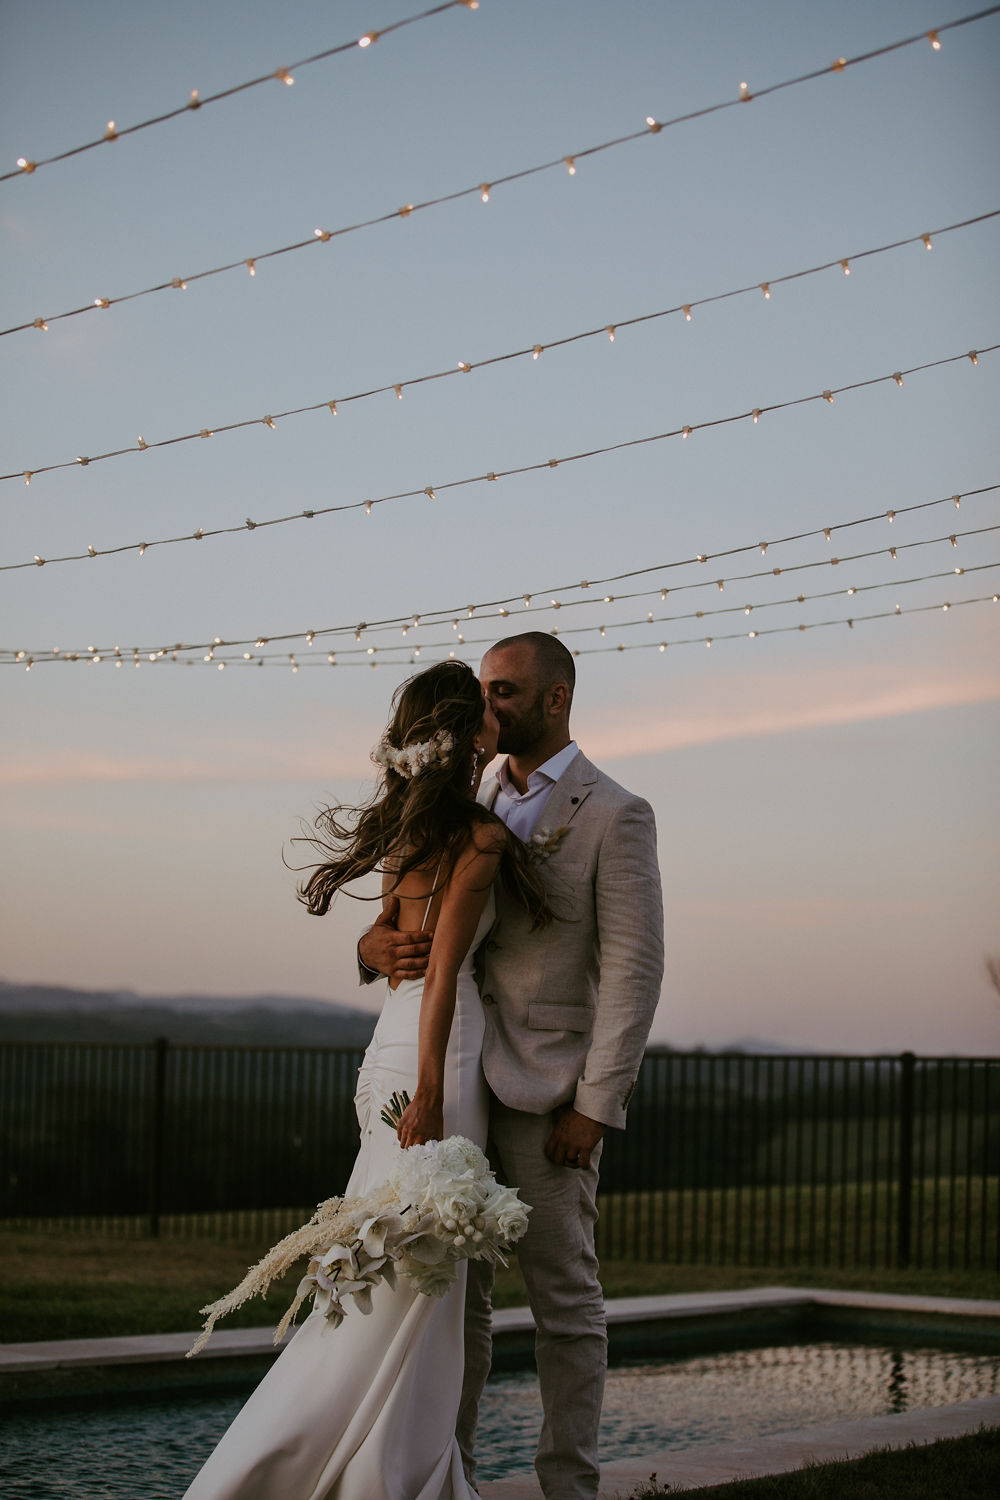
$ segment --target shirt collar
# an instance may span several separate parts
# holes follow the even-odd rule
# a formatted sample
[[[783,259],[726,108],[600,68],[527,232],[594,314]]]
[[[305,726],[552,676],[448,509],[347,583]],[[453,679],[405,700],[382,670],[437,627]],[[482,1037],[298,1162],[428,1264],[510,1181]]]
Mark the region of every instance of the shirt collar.
[[[526,792],[521,794],[510,778],[507,758],[502,762],[498,774],[500,788],[508,797],[517,798],[529,795],[547,784],[554,784],[559,780],[579,752],[576,742],[572,741],[531,773],[528,778]]]

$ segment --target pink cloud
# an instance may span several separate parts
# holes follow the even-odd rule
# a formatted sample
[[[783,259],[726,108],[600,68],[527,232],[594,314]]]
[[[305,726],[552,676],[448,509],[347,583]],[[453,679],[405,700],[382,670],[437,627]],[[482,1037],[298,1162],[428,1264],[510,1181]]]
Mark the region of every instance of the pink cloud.
[[[668,716],[605,727],[596,726],[582,735],[589,755],[599,760],[622,759],[724,741],[780,735],[822,727],[838,726],[1000,700],[1000,680],[983,676],[960,679],[919,680],[892,687],[879,682],[848,682],[839,671],[828,675],[813,672],[806,678],[755,679],[755,700],[747,703],[733,702],[738,693],[747,694],[743,684],[731,694],[716,683],[713,695],[719,705],[701,710],[684,708]]]

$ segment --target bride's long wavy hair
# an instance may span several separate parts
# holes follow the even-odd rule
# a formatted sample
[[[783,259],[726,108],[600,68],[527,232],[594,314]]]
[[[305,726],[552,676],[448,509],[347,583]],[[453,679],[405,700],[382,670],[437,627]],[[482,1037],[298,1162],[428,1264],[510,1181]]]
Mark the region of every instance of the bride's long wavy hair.
[[[479,825],[504,826],[498,816],[470,796],[475,740],[483,719],[483,695],[478,680],[468,664],[450,660],[430,667],[405,681],[392,696],[393,714],[377,750],[398,751],[448,735],[452,745],[412,776],[403,775],[390,761],[384,765],[373,797],[359,807],[337,805],[322,810],[315,820],[316,835],[305,838],[324,858],[297,891],[310,914],[325,915],[336,893],[362,876],[391,869],[394,889],[411,870],[438,863],[446,870]],[[506,887],[532,917],[533,927],[547,923],[552,918],[538,870],[520,840],[508,833],[500,860],[500,875]]]

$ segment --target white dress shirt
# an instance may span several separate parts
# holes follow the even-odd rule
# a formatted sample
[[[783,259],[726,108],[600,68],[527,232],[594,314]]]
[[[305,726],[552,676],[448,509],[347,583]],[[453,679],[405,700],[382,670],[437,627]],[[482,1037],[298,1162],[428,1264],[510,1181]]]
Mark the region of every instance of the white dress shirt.
[[[526,792],[519,792],[510,778],[507,759],[503,762],[498,773],[499,790],[492,808],[509,829],[523,841],[527,841],[538,826],[546,804],[556,784],[579,752],[576,741],[571,742],[528,776]]]

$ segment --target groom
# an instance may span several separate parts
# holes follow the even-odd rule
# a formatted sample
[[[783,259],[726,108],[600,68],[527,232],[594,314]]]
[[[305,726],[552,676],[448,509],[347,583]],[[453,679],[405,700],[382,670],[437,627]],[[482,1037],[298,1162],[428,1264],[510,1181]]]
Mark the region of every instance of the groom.
[[[483,657],[480,680],[500,723],[499,750],[508,756],[497,774],[484,783],[479,796],[536,854],[557,920],[534,933],[522,908],[497,885],[497,921],[478,956],[486,1026],[482,1064],[492,1094],[489,1152],[494,1168],[532,1207],[529,1231],[516,1248],[536,1326],[536,1355],[544,1418],[535,1466],[546,1500],[593,1500],[598,1490],[597,1440],[606,1365],[606,1321],[594,1244],[598,1171],[605,1129],[624,1127],[661,983],[663,914],[652,809],[595,768],[578,749],[568,727],[576,673],[572,654],[553,636],[531,631],[500,641]],[[470,1260],[467,1281],[465,1379],[457,1432],[470,1483],[474,1483],[473,1447],[479,1399],[490,1369],[492,1267]],[[430,937],[399,934],[385,915],[361,940],[359,956],[371,971],[409,977],[425,969]]]

